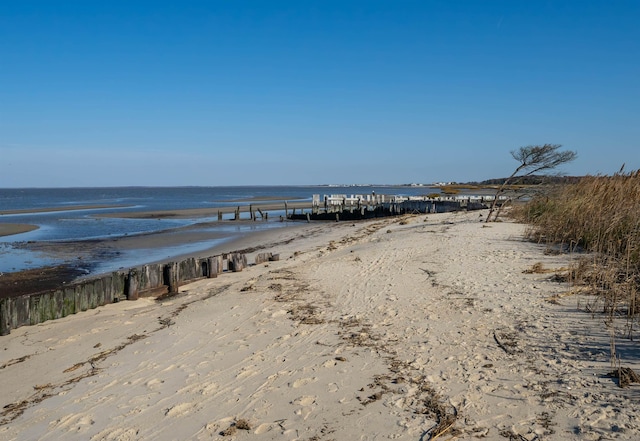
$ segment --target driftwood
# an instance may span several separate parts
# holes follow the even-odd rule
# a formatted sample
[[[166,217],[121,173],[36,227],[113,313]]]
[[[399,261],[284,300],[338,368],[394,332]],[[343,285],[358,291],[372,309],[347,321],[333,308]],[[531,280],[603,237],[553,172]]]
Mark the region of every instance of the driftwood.
[[[514,355],[523,352],[518,348],[517,339],[517,335],[515,331],[511,330],[497,329],[499,330],[495,330],[493,335],[496,342],[500,348],[510,355]]]

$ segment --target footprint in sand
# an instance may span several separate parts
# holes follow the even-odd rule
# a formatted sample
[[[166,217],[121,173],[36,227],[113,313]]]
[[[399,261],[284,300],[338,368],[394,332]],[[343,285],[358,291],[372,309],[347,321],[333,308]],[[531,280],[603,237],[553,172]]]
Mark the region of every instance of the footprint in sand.
[[[208,395],[214,393],[219,387],[218,383],[213,382],[207,384],[198,391],[201,395]]]
[[[316,376],[311,378],[305,378],[299,379],[293,382],[294,383],[289,383],[290,387],[297,388],[301,387],[318,380]]]
[[[145,384],[147,388],[151,389],[164,383],[164,381],[159,379],[151,379]]]
[[[245,368],[235,377],[239,380],[253,376],[257,374],[257,371],[254,370],[249,368]]]
[[[184,402],[186,403],[181,403],[170,408],[166,410],[165,416],[172,417],[178,417],[186,415],[196,407],[196,403],[192,403]]]
[[[57,427],[65,429],[69,431],[80,433],[85,431],[94,424],[94,420],[92,419],[90,415],[82,414],[71,414],[51,424],[53,427]]]
[[[316,396],[301,396],[291,401],[291,404],[305,406],[310,406],[315,403],[318,397]]]
[[[301,416],[303,420],[305,420],[313,413],[313,409],[309,407],[305,406],[295,411],[294,414],[298,416]]]
[[[254,434],[260,435],[261,434],[266,433],[274,429],[273,424],[269,423],[262,423],[264,424],[260,424],[254,431]]]
[[[328,368],[336,366],[338,363],[338,361],[334,359],[329,359],[322,364],[322,367]]]
[[[133,441],[138,439],[138,430],[133,428],[129,428],[127,429],[123,428],[115,429],[116,430],[110,428],[106,430],[99,433],[91,438],[91,441]]]

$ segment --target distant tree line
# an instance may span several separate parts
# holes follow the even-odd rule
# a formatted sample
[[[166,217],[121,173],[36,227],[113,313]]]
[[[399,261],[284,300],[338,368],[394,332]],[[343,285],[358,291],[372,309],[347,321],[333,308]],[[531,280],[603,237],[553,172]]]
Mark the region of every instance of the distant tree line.
[[[517,178],[517,184],[522,185],[556,184],[576,184],[584,177],[578,176],[564,176],[542,175],[532,175],[530,176],[525,176]],[[495,185],[503,185],[509,178],[496,178],[494,179],[490,179],[478,182],[470,182],[464,184],[466,185],[474,185],[478,186]]]

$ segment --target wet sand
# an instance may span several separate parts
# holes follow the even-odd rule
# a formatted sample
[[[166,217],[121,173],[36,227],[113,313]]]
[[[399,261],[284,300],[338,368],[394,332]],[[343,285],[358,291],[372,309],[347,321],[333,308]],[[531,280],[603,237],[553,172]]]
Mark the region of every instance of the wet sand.
[[[48,207],[36,209],[24,209],[0,210],[0,220],[4,214],[5,215],[40,213],[44,213],[68,211],[87,210],[107,208],[120,208],[127,207],[124,205],[97,205],[79,205],[60,207]],[[40,228],[36,225],[8,223],[0,222],[0,236],[6,236],[28,232]]]
[[[23,233],[35,230],[39,228],[37,225],[24,224],[4,223],[0,223],[0,236],[6,236]]]
[[[58,261],[71,263],[14,272],[5,272],[0,275],[0,297],[21,295],[55,289],[78,278],[94,273],[93,268],[97,262],[130,250],[151,250],[182,246],[191,243],[213,242],[226,236],[214,230],[206,230],[207,222],[190,226],[137,235],[125,236],[117,238],[82,241],[35,241],[19,245],[33,251],[37,251]],[[270,248],[278,244],[302,239],[315,230],[318,225],[304,222],[287,222],[275,228],[247,232],[200,251],[168,256],[161,259],[150,259],[144,263],[164,263],[189,257],[204,257],[237,251],[250,252]],[[253,221],[223,221],[226,223],[233,222],[233,225],[254,225]]]
[[[4,210],[0,210],[0,215],[21,214],[37,213],[60,212],[67,211],[88,210],[110,208],[122,208],[130,206],[128,205],[95,205],[79,205],[59,207],[48,207],[36,209],[22,209]]]

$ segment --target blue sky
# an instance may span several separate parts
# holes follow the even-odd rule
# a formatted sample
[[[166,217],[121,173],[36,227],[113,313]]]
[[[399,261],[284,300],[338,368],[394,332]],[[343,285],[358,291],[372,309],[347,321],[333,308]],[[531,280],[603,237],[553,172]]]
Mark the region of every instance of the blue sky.
[[[37,187],[155,185],[227,185],[355,183],[396,183],[481,180],[509,175],[517,165],[508,152],[524,145],[553,143],[578,152],[578,159],[560,170],[570,175],[615,173],[624,162],[628,171],[640,168],[640,1],[401,1],[68,1],[6,1],[0,3],[0,187]]]

